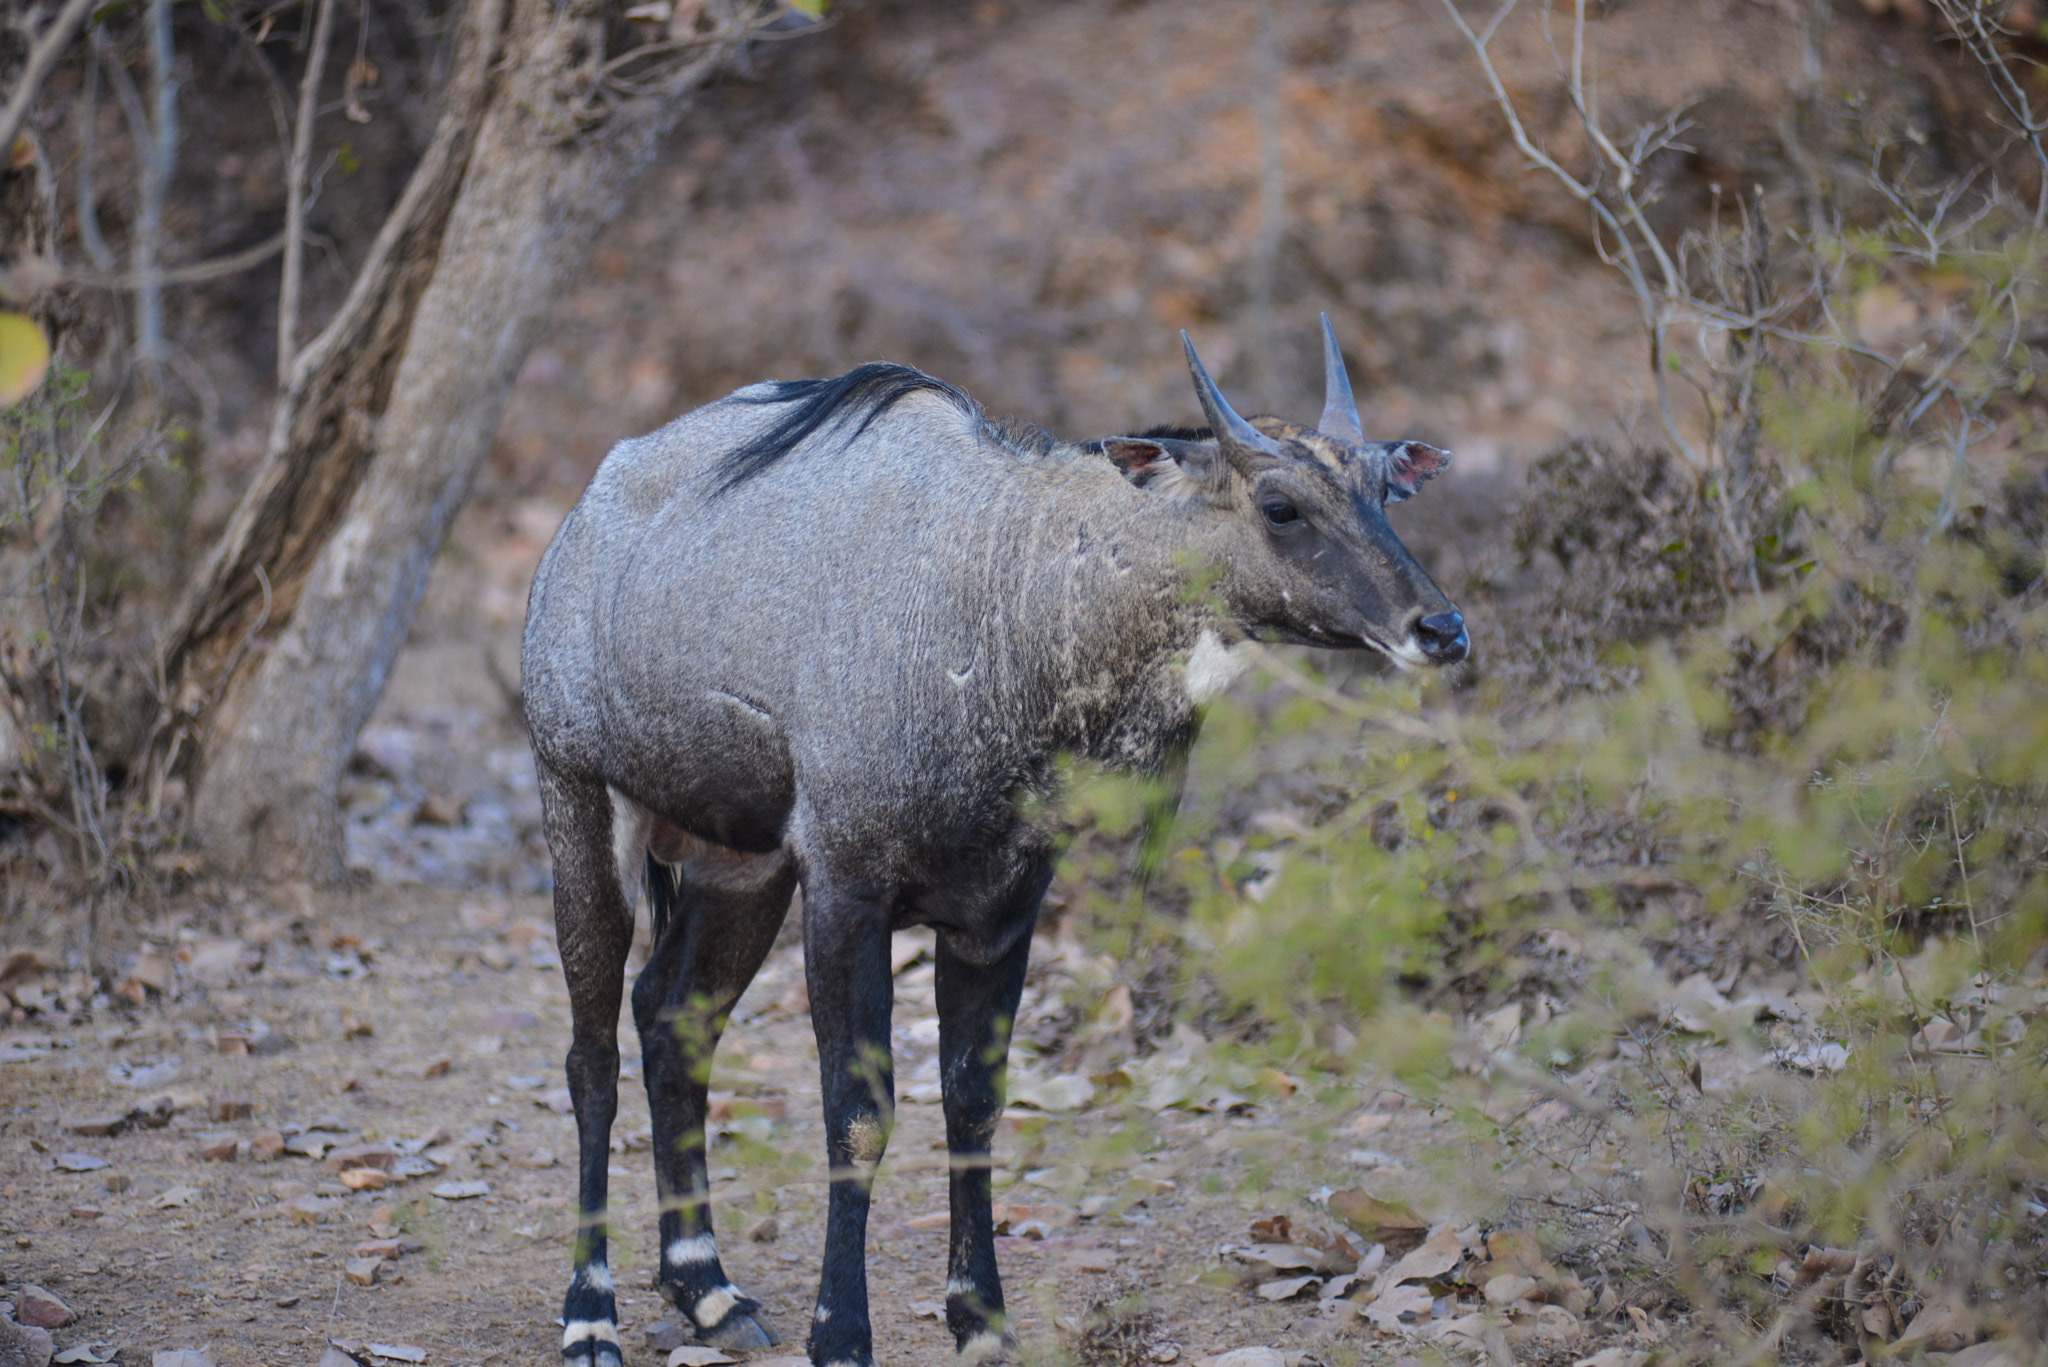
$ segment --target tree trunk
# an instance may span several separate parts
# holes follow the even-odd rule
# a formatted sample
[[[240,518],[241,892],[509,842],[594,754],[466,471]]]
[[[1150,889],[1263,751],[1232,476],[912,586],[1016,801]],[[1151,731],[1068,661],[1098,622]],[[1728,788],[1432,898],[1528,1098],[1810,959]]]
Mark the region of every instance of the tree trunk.
[[[747,25],[727,13],[655,87],[639,74],[630,94],[608,80],[606,38],[617,6],[588,0],[511,0],[513,13],[476,119],[451,95],[445,166],[423,166],[412,187],[465,161],[441,232],[413,227],[415,248],[395,246],[378,261],[395,282],[419,281],[416,307],[371,280],[360,344],[311,347],[273,433],[274,458],[236,516],[231,534],[181,619],[169,653],[183,660],[181,710],[205,712],[194,826],[215,865],[229,872],[334,881],[344,873],[338,781],[405,636],[435,555],[493,437],[511,384],[555,299],[697,88],[746,37]],[[494,16],[506,0],[477,0],[458,72],[492,73]],[[422,190],[415,213],[431,220],[431,190]],[[388,360],[388,391],[366,376]],[[465,159],[458,144],[469,127],[477,130]],[[343,401],[320,390],[324,375]]]

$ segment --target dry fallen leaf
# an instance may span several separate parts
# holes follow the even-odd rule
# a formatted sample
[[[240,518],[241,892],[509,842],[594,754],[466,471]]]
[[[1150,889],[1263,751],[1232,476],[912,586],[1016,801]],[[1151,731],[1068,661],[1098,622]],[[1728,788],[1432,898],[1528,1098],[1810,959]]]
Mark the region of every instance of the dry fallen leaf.
[[[1374,1323],[1384,1333],[1400,1333],[1404,1329],[1400,1319],[1404,1315],[1429,1316],[1434,1302],[1427,1289],[1401,1283],[1390,1287],[1362,1310],[1364,1317]]]
[[[1270,1281],[1257,1286],[1256,1294],[1264,1299],[1275,1302],[1288,1300],[1313,1287],[1321,1285],[1323,1278],[1311,1275]]]
[[[1462,1246],[1457,1231],[1446,1221],[1431,1229],[1422,1244],[1406,1255],[1385,1274],[1387,1281],[1392,1284],[1439,1277],[1456,1266],[1462,1256]]]
[[[720,1364],[733,1364],[736,1359],[714,1348],[699,1344],[686,1344],[671,1350],[666,1359],[667,1367],[716,1367]]]

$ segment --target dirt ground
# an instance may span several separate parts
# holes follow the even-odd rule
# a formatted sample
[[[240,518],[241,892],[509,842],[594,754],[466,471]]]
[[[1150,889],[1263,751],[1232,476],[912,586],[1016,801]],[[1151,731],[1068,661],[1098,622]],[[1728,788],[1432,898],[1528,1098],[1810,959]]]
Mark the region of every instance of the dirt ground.
[[[171,1348],[197,1350],[219,1364],[316,1362],[328,1338],[422,1349],[432,1364],[553,1360],[570,1233],[575,1139],[559,1069],[569,1018],[543,900],[526,893],[482,899],[414,886],[327,899],[289,890],[247,894],[153,928],[164,951],[137,965],[138,980],[166,974],[169,992],[96,1003],[0,1034],[7,1097],[0,1165],[8,1292],[39,1284],[79,1316],[56,1334],[60,1349],[89,1344],[130,1364]],[[1250,1243],[1249,1221],[1293,1208],[1310,1187],[1370,1180],[1405,1188],[1399,1152],[1431,1122],[1401,1110],[1349,1159],[1312,1156],[1280,1099],[1233,1113],[1196,1114],[1106,1103],[1068,1114],[1013,1107],[998,1145],[1002,1206],[1034,1237],[1004,1237],[1001,1258],[1025,1348],[1057,1346],[1063,1325],[1124,1288],[1142,1286],[1157,1310],[1154,1352],[1188,1359],[1255,1344],[1335,1360],[1388,1360],[1397,1344],[1314,1301],[1274,1303],[1230,1287],[1237,1267],[1218,1249]],[[740,1006],[713,1081],[726,1120],[711,1161],[727,1266],[785,1334],[801,1332],[814,1293],[823,1223],[823,1167],[815,1052],[801,1001],[801,948],[785,943]],[[947,1363],[952,1342],[933,1313],[944,1284],[943,1128],[936,1093],[929,961],[904,937],[895,1030],[901,1106],[870,1229],[870,1272],[879,1357],[892,1364]],[[628,1361],[660,1361],[643,1335],[667,1310],[649,1287],[655,1219],[645,1102],[630,1045],[611,1175]],[[388,1187],[351,1192],[320,1150],[384,1143],[398,1154]],[[410,1245],[366,1286],[351,1278],[354,1249],[394,1231]],[[1031,989],[1039,999],[1074,985],[1057,965],[1078,947],[1046,941]],[[91,1133],[138,1110],[145,1118]]]

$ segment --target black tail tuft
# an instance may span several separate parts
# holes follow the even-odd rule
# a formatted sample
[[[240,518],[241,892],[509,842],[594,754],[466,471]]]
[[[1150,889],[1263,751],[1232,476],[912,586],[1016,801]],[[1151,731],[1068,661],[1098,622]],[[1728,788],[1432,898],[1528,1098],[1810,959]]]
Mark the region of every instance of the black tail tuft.
[[[682,869],[662,863],[650,853],[646,858],[646,877],[650,906],[650,928],[654,945],[660,943],[680,901],[682,888]]]

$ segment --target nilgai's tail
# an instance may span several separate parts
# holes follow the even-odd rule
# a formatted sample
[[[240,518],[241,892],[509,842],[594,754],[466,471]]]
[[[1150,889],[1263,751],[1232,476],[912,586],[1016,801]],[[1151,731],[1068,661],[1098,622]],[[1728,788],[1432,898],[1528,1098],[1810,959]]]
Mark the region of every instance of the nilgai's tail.
[[[662,863],[650,852],[646,858],[646,878],[650,907],[651,943],[660,944],[681,897],[683,869]]]

